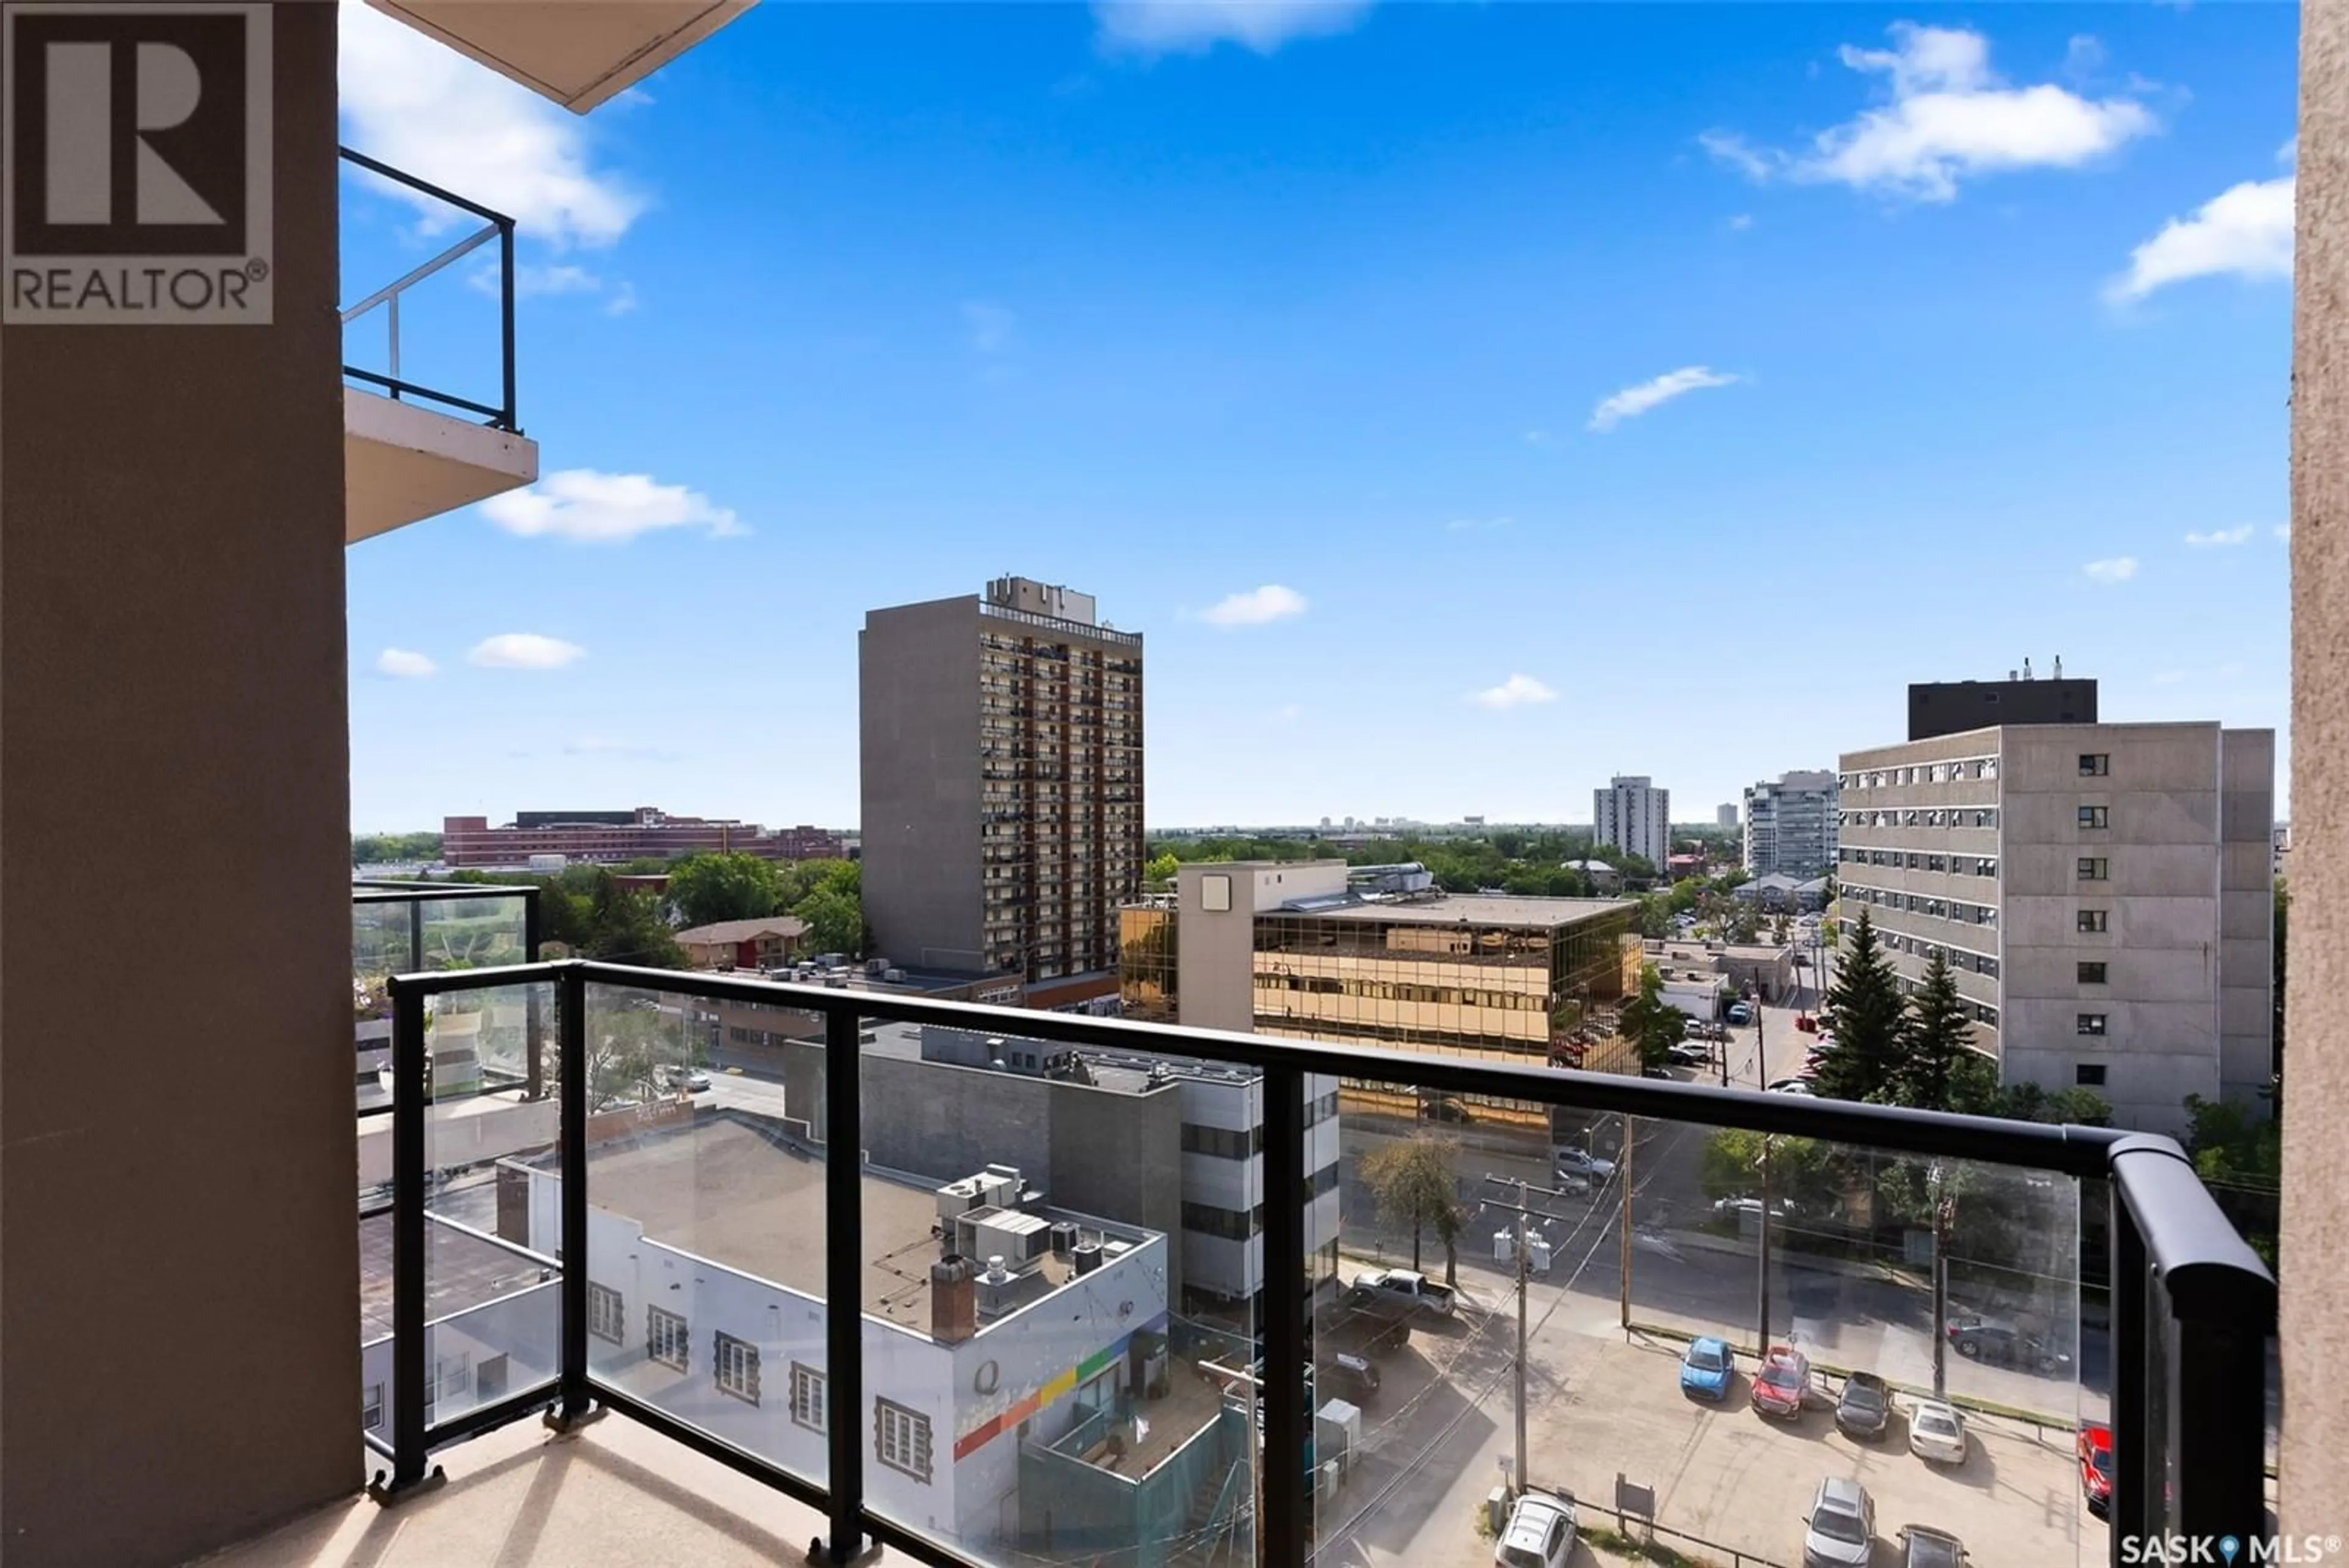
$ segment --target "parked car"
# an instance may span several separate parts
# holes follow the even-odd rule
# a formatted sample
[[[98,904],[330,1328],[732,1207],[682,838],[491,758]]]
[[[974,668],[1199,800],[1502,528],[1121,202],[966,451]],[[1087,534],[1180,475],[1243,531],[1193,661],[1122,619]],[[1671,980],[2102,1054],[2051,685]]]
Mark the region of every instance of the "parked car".
[[[1674,1076],[1668,1068],[1658,1066],[1643,1067],[1641,1075],[1645,1078],[1665,1080],[1671,1080]]]
[[[1899,1568],[1964,1568],[1969,1560],[1961,1541],[1950,1532],[1928,1526],[1908,1524],[1901,1527],[1899,1537],[1900,1552]]]
[[[1564,1568],[1572,1556],[1576,1537],[1576,1515],[1571,1498],[1529,1490],[1516,1500],[1496,1545],[1493,1561],[1500,1568]]]
[[[1969,1313],[1951,1319],[1946,1328],[1947,1337],[1962,1356],[1990,1364],[2032,1367],[2045,1373],[2068,1363],[2070,1357],[2045,1337],[2008,1321]]]
[[[709,1074],[701,1069],[696,1068],[688,1071],[685,1075],[685,1085],[689,1093],[701,1093],[711,1089],[711,1080]]]
[[[1856,1371],[1847,1376],[1836,1410],[1836,1426],[1847,1436],[1871,1440],[1882,1438],[1888,1428],[1890,1405],[1889,1390],[1883,1378],[1870,1372]]]
[[[1810,1377],[1807,1358],[1789,1345],[1772,1345],[1752,1382],[1750,1400],[1754,1411],[1766,1417],[1791,1419],[1800,1415]]]
[[[2108,1427],[2093,1424],[2083,1427],[2077,1436],[2075,1446],[2081,1486],[2089,1511],[2099,1518],[2108,1516],[2113,1490],[2113,1438]]]
[[[1767,1086],[1767,1092],[1815,1097],[1815,1091],[1809,1080],[1800,1077],[1790,1077],[1772,1082]]]
[[[1805,1568],[1866,1568],[1872,1559],[1874,1506],[1863,1485],[1847,1477],[1828,1477],[1822,1480],[1806,1514],[1802,1562]]]
[[[1553,1158],[1556,1169],[1561,1175],[1570,1172],[1588,1178],[1602,1180],[1611,1177],[1617,1169],[1615,1162],[1594,1155],[1580,1147],[1567,1145],[1554,1148]]]
[[[1740,1001],[1731,1006],[1726,1014],[1728,1022],[1733,1025],[1743,1026],[1751,1023],[1754,1011],[1749,1003]]]
[[[1441,1096],[1429,1096],[1421,1100],[1419,1114],[1422,1119],[1443,1124],[1464,1125],[1472,1119],[1466,1107],[1456,1099]]]
[[[1919,1401],[1910,1410],[1909,1424],[1909,1443],[1911,1453],[1931,1463],[1962,1464],[1968,1455],[1968,1441],[1961,1414],[1953,1407],[1941,1401]]]
[[[1691,1341],[1681,1361],[1680,1384],[1682,1392],[1718,1403],[1725,1398],[1733,1382],[1733,1361],[1726,1343],[1717,1337],[1702,1336]]]
[[[1688,1044],[1669,1047],[1666,1054],[1668,1058],[1672,1064],[1683,1066],[1696,1067],[1709,1064],[1713,1059],[1712,1053],[1702,1048]]]
[[[1749,1213],[1758,1215],[1764,1210],[1761,1199],[1747,1196],[1722,1198],[1713,1203],[1713,1212],[1716,1218],[1737,1218]],[[1775,1220],[1785,1220],[1794,1212],[1788,1200],[1780,1199],[1773,1201],[1769,1207],[1769,1216]]]
[[[1381,1375],[1378,1367],[1364,1356],[1340,1352],[1327,1358],[1317,1370],[1317,1398],[1337,1397],[1365,1409],[1371,1404],[1381,1385]]]

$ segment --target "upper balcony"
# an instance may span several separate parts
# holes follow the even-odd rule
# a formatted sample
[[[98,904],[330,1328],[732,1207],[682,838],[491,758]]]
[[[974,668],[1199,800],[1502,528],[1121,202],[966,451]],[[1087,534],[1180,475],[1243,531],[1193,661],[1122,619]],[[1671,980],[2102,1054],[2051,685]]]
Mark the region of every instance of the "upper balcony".
[[[472,224],[460,239],[341,310],[345,337],[346,544],[357,542],[533,483],[540,472],[537,444],[520,432],[515,400],[513,219],[346,148],[341,158],[369,179],[395,183],[439,203]],[[402,310],[425,300],[420,286],[436,285],[432,304],[438,314],[460,315],[455,265],[494,243],[496,313],[494,368],[478,368],[489,345],[472,340],[449,358],[484,383],[458,392],[449,377],[419,381],[413,364],[417,333],[403,337]]]
[[[1496,1485],[1578,1500],[1586,1532],[1625,1508],[1695,1561],[1803,1562],[1803,1514],[1825,1476],[1863,1486],[1879,1563],[1911,1525],[1953,1532],[1981,1563],[2121,1563],[2132,1537],[2265,1532],[2274,1284],[2168,1140],[1516,1065],[595,963],[508,964],[514,888],[463,892],[480,904],[433,913],[436,889],[362,889],[364,969],[403,951],[442,967],[390,981],[390,1207],[373,1215],[363,1400],[382,1501],[404,1505],[401,1540],[459,1563],[464,1541],[503,1540],[502,1562],[625,1563],[672,1534],[720,1563],[820,1534],[835,1562],[876,1541],[928,1563],[1490,1563],[1495,1544],[1477,1524]],[[1264,1130],[1250,1193],[1193,1193],[1181,1151],[1194,1106],[1133,1064],[1173,1056],[1256,1082]],[[345,1513],[231,1553],[230,1563],[359,1562],[373,1531]],[[1185,1274],[1226,1233],[1268,1261],[1257,1295],[1236,1300]],[[1457,1284],[1419,1314],[1346,1283],[1365,1271],[1412,1267]],[[1478,1098],[1545,1107],[1530,1125],[1424,1126],[1409,1106]],[[769,1052],[719,1048],[709,1003],[765,1017]],[[953,1065],[924,1049],[926,1030],[984,1034],[998,1067]],[[573,1448],[531,1447],[521,1417],[575,1433],[598,1412],[621,1415]],[[1308,1110],[1316,1075],[1344,1083],[1334,1118]],[[1945,1407],[1963,1428],[1952,1447],[1928,1430]],[[1085,1073],[1020,1071],[1074,1054]],[[514,1466],[533,1476],[525,1526]]]

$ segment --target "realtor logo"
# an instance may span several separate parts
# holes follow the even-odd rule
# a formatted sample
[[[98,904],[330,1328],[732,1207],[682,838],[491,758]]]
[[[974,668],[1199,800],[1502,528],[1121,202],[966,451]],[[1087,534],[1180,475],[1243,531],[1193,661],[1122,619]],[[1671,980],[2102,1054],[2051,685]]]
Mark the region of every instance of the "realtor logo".
[[[167,4],[153,5],[12,3],[0,11],[0,78],[7,97],[0,129],[0,319],[8,323],[268,325],[272,318],[271,16],[267,4]]]

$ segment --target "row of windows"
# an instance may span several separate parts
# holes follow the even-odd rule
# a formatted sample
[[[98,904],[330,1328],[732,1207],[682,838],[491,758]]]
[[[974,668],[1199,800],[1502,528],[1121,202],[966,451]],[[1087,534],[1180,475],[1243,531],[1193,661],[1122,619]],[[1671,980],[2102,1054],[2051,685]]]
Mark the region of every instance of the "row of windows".
[[[1847,885],[1839,890],[1844,898],[1896,912],[1904,912],[1984,927],[1996,927],[1999,910],[1993,907],[1866,887]]]
[[[1838,813],[1840,827],[1932,827],[1995,829],[1999,825],[1999,810],[1994,807],[1973,808],[1910,808],[1893,810],[1846,810]]]
[[[1838,774],[1838,784],[1842,791],[1978,780],[1997,780],[2000,759],[1992,756]]]
[[[735,1044],[765,1046],[781,1046],[791,1038],[783,1033],[754,1029],[741,1025],[734,1025],[729,1029],[729,1039]]]
[[[928,1417],[884,1398],[875,1398],[875,1454],[881,1461],[926,1484],[931,1479],[932,1453]],[[719,1392],[756,1406],[761,1402],[761,1352],[756,1345],[720,1331],[712,1335],[712,1369]],[[819,1434],[828,1429],[827,1378],[823,1371],[794,1360],[788,1364],[787,1402],[792,1421]],[[690,1328],[684,1315],[657,1307],[648,1307],[646,1346],[648,1358],[679,1371],[689,1370]],[[591,1282],[588,1288],[589,1334],[616,1344],[624,1343],[626,1314],[622,1293]],[[380,1421],[381,1386],[367,1389],[370,1426]],[[450,1364],[444,1360],[440,1381],[447,1382]]]
[[[1261,1153],[1263,1146],[1262,1124],[1242,1130],[1199,1126],[1186,1122],[1183,1124],[1181,1145],[1184,1151],[1229,1159],[1244,1159]]]
[[[1371,1000],[1542,1012],[1547,1008],[1547,998],[1538,992],[1367,980],[1352,977],[1305,976],[1284,972],[1257,975],[1259,988],[1330,995],[1343,995]]]
[[[1839,850],[1838,858],[1844,863],[1961,875],[1997,877],[1999,863],[1995,857],[1964,855],[1947,856],[1899,850],[1846,846]]]
[[[1931,942],[1899,932],[1885,932],[1879,937],[1883,946],[1891,950],[1913,955],[1930,961],[1938,956],[1945,957],[1951,968],[1956,971],[1975,972],[1995,979],[2000,973],[2000,961],[1993,956]]]
[[[1181,1221],[1185,1230],[1230,1241],[1245,1241],[1262,1232],[1262,1204],[1246,1211],[1225,1209],[1206,1204],[1185,1201],[1181,1205]]]

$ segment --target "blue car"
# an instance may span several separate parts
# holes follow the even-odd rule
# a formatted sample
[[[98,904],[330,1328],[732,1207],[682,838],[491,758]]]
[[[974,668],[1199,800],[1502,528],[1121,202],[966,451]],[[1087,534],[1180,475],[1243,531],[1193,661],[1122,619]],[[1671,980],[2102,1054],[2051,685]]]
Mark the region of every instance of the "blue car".
[[[1733,1376],[1733,1362],[1726,1344],[1717,1337],[1699,1337],[1691,1342],[1681,1363],[1680,1382],[1682,1392],[1716,1402],[1723,1400],[1729,1392]]]

